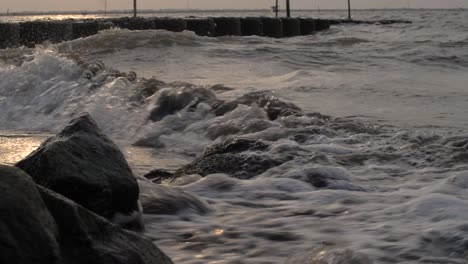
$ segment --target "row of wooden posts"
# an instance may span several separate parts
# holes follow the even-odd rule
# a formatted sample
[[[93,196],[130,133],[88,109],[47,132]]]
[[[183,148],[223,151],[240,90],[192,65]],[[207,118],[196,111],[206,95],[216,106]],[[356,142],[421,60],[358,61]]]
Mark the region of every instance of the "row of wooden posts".
[[[291,9],[290,0],[286,0],[286,11],[287,17],[291,17]],[[277,18],[279,15],[279,0],[276,0],[276,4],[274,10]],[[348,0],[348,19],[351,20],[351,0]],[[137,0],[134,0],[133,3],[134,9],[133,7],[134,13],[134,17],[137,17]],[[107,7],[107,4],[106,5]]]

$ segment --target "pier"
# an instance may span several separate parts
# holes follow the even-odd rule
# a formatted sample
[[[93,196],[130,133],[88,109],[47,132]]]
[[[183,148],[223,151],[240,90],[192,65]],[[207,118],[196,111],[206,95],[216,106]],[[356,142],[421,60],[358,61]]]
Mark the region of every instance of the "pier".
[[[165,30],[174,32],[191,31],[198,35],[210,37],[233,36],[262,36],[275,38],[292,37],[311,34],[329,29],[331,25],[346,24],[352,23],[357,24],[380,24],[411,23],[410,21],[396,20],[366,21],[343,19],[326,19],[296,18],[288,17],[284,18],[264,17],[239,17],[185,18],[139,17],[125,17],[121,18],[78,20],[64,20],[60,21],[46,20],[31,21],[16,23],[0,23],[0,49],[17,47],[21,46],[30,47],[46,42],[57,43],[74,39],[86,37],[97,34],[101,30],[113,28],[119,28],[131,30]]]

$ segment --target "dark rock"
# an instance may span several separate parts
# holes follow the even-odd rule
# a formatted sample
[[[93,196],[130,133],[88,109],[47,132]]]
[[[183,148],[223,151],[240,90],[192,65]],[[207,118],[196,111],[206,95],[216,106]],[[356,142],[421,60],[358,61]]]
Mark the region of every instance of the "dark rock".
[[[120,216],[127,216],[135,221],[139,221],[139,215],[138,200],[139,190],[137,182],[123,155],[117,146],[106,136],[102,133],[93,119],[86,113],[72,120],[66,128],[57,135],[45,141],[39,148],[16,165],[30,174],[37,183],[67,197],[93,212],[108,219],[113,219]]]
[[[260,19],[262,19],[263,29],[263,35],[267,37],[278,38],[282,38],[283,36],[283,27],[282,20],[279,18],[274,18],[264,17]]]
[[[248,179],[258,175],[273,167],[279,166],[282,162],[272,159],[265,155],[240,153],[239,154],[226,153],[222,154],[219,154],[202,157],[176,171],[175,175],[176,177],[185,175],[198,174],[202,176],[206,176],[211,174],[222,173],[227,174],[233,177],[241,179]]]
[[[197,174],[203,176],[218,173],[223,173],[241,179],[249,179],[273,167],[280,165],[282,161],[273,159],[260,152],[267,149],[269,146],[263,142],[246,139],[237,139],[228,139],[221,143],[210,146],[206,149],[203,155],[190,164],[187,165],[175,172],[174,176],[177,177],[184,175]],[[247,151],[256,151],[259,153],[244,153]]]
[[[241,22],[240,18],[224,17],[216,17],[218,18],[213,18],[216,24],[216,36],[240,36],[242,35],[242,31]]]
[[[263,23],[261,19],[260,18],[250,17],[246,17],[248,18],[243,18],[241,19],[241,23],[242,35],[245,36],[262,36],[264,35],[263,28]]]
[[[294,104],[285,102],[280,100],[276,97],[270,92],[266,91],[260,91],[246,94],[239,98],[233,101],[226,102],[222,104],[215,110],[215,114],[219,116],[223,115],[236,109],[239,104],[249,105],[256,104],[260,107],[264,109],[267,113],[270,120],[275,120],[281,117],[292,115],[302,115],[302,110]]]
[[[138,82],[136,86],[134,95],[131,96],[131,101],[138,101],[142,103],[145,100],[149,97],[153,95],[162,88],[167,85],[164,82],[153,78],[147,79],[143,78]]]
[[[37,264],[50,264],[59,263],[59,256],[60,252],[57,240],[58,231],[54,221],[44,204],[34,182],[31,177],[19,169],[0,165],[0,193],[1,197],[0,202],[0,263]]]
[[[321,31],[328,30],[330,27],[330,20],[317,19],[316,21],[315,19],[315,27],[316,31]]]
[[[81,21],[72,23],[73,33],[73,39],[83,38],[89,36],[98,34],[100,26],[100,22],[91,20],[89,21]]]
[[[182,211],[190,211],[199,214],[204,214],[210,211],[209,206],[196,197],[177,188],[140,181],[141,195],[141,201],[145,214],[168,215],[176,214]]]
[[[28,22],[24,22],[20,23],[20,32],[21,44],[27,47],[34,47],[35,44],[38,44],[48,40],[48,27],[46,22],[44,21],[26,21]]]
[[[143,177],[153,182],[153,183],[157,183],[159,184],[166,180],[171,180],[173,177],[173,173],[170,172],[165,170],[159,169],[155,169],[144,175]]]
[[[270,146],[260,141],[248,139],[240,138],[231,138],[233,139],[228,139],[218,144],[215,144],[208,147],[203,154],[203,156],[207,156],[216,154],[233,153],[238,153],[246,151],[258,151],[256,150],[264,151]]]
[[[213,19],[209,18],[191,18],[186,20],[187,26],[187,30],[192,31],[196,34],[200,36],[215,36],[216,32],[216,24]]]
[[[286,37],[292,37],[301,35],[301,21],[297,18],[282,18],[283,30],[283,36]]]
[[[208,89],[196,87],[188,86],[173,89],[169,91],[163,91],[156,103],[155,107],[152,111],[150,115],[150,120],[154,121],[154,122],[162,120],[163,118],[187,107],[191,107],[195,108],[198,104],[203,102],[209,104],[213,108],[215,108],[221,104],[221,101],[217,99],[214,93]]]
[[[216,92],[222,92],[231,91],[235,89],[230,87],[225,86],[222,84],[217,84],[212,86],[208,89],[215,91]]]
[[[48,30],[47,33],[47,40],[48,40],[53,43],[57,43],[65,41],[72,40],[73,36],[73,30],[72,25],[73,24],[68,21],[52,21],[47,23]]]
[[[16,47],[20,45],[20,29],[19,24],[9,23],[0,23],[0,49],[11,48],[12,48]]]
[[[312,34],[316,31],[315,27],[316,27],[315,23],[315,19],[307,18],[301,18],[300,20],[301,30],[301,34],[304,35],[308,35]]]
[[[139,17],[133,18],[126,17],[122,18],[116,18],[111,20],[114,25],[122,29],[137,30],[148,30],[155,29],[155,24],[154,19]]]
[[[165,30],[175,32],[181,32],[185,30],[187,30],[187,24],[186,20],[177,18],[155,18],[154,22],[155,26],[155,29],[161,30]]]
[[[79,205],[68,199],[43,187],[39,186],[39,190],[42,197],[50,212],[54,218],[60,233],[59,240],[63,263],[70,264],[167,264],[173,263],[167,256],[150,241],[133,232],[126,231],[102,218],[92,213]]]

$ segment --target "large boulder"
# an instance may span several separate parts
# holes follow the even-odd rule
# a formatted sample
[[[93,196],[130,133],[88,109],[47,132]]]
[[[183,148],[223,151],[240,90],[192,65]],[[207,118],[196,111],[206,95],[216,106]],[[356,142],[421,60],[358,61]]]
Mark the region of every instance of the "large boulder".
[[[89,211],[65,197],[40,186],[38,186],[41,196],[55,220],[59,231],[59,235],[62,263],[69,264],[172,264],[173,262],[158,248],[150,241],[135,233],[126,231]],[[39,241],[30,240],[36,243]]]
[[[209,105],[213,108],[215,108],[221,104],[221,101],[217,99],[215,94],[211,91],[207,89],[198,87],[188,86],[182,86],[174,89],[162,91],[150,115],[150,120],[155,122],[161,120],[165,117],[173,114],[187,107],[195,108],[199,103],[205,103]]]
[[[58,231],[54,221],[43,202],[34,182],[30,176],[17,168],[0,165],[0,233],[0,263],[35,264],[51,264],[58,263],[59,259],[59,247],[57,241]]]
[[[236,109],[239,104],[248,105],[256,104],[265,110],[270,120],[275,120],[281,117],[292,115],[302,115],[302,110],[294,104],[282,101],[275,96],[271,92],[267,91],[260,91],[246,94],[239,98],[233,101],[226,102],[220,105],[215,111],[216,115],[219,116],[223,115]]]
[[[57,136],[48,139],[36,150],[20,162],[16,166],[29,173],[37,183],[62,195],[74,201],[93,212],[110,220],[124,223],[141,221],[141,214],[138,204],[139,188],[136,180],[124,156],[117,146],[105,135],[101,132],[96,123],[88,114],[84,114],[72,120]],[[129,220],[121,222],[121,219]]]

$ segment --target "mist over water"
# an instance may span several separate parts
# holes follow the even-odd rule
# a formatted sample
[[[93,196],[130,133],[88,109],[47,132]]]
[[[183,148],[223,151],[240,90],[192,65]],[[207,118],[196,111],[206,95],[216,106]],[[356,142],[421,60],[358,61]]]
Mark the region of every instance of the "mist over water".
[[[378,25],[338,25],[328,31],[309,36],[281,39],[254,37],[201,38],[190,32],[108,30],[87,38],[29,49],[0,50],[0,130],[5,131],[0,138],[0,157],[12,164],[18,158],[18,144],[33,148],[43,135],[22,142],[17,135],[28,132],[55,133],[74,116],[83,111],[89,111],[104,130],[124,148],[135,173],[141,175],[155,168],[173,170],[192,161],[211,144],[238,137],[264,142],[268,149],[247,151],[245,155],[258,155],[281,163],[245,181],[223,174],[209,175],[203,178],[192,176],[158,187],[192,194],[193,204],[201,203],[210,212],[202,214],[195,205],[175,215],[158,215],[146,212],[147,234],[177,263],[466,263],[468,230],[467,226],[468,142],[468,89],[468,12],[460,10],[422,11],[355,11],[355,19],[411,19],[414,24]],[[256,106],[242,106],[223,116],[215,116],[208,104],[200,104],[194,109],[183,109],[156,122],[150,122],[148,118],[158,99],[172,89],[192,86],[209,88],[220,83],[223,89],[213,89],[219,99],[231,100],[251,92],[269,90],[280,99],[296,104],[309,114],[269,120],[264,110]],[[145,83],[116,75],[114,70],[136,73],[139,79],[152,77],[165,82],[155,94],[141,95]],[[321,12],[320,17],[343,17],[344,12]],[[143,192],[148,196],[153,196],[151,183],[145,182]],[[139,140],[147,143],[144,148],[131,145]],[[316,12],[300,14],[317,17]]]

